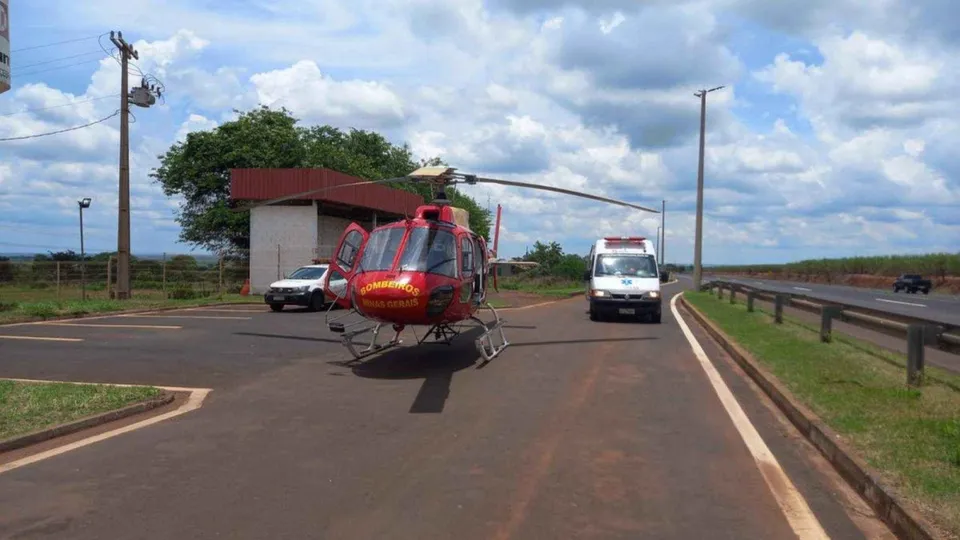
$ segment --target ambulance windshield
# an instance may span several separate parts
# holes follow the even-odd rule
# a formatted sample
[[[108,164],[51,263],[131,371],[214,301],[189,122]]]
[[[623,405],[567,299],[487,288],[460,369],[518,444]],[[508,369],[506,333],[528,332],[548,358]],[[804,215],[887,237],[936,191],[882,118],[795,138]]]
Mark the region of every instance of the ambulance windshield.
[[[598,256],[594,273],[595,276],[628,276],[637,277],[654,278],[658,276],[658,270],[656,262],[652,255],[612,254],[603,254]]]

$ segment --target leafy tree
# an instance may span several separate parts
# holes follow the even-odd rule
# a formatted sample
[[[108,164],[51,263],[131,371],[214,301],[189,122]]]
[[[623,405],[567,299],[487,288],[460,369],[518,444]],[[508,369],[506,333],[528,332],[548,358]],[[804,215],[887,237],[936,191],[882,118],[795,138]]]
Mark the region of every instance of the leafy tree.
[[[183,200],[176,219],[182,227],[180,237],[183,241],[203,246],[215,251],[233,249],[249,249],[249,212],[230,212],[230,168],[296,168],[304,163],[304,149],[294,118],[284,109],[276,111],[261,107],[241,114],[236,120],[222,124],[213,130],[189,133],[185,141],[174,144],[160,159],[160,166],[151,172],[151,176],[159,182],[167,196],[181,196]]]
[[[298,120],[285,109],[275,110],[263,106],[240,114],[237,119],[208,131],[190,133],[185,141],[174,144],[160,159],[160,166],[152,171],[151,176],[160,183],[166,196],[179,196],[184,198],[176,219],[182,227],[181,240],[216,251],[244,251],[249,249],[249,212],[230,212],[232,204],[229,198],[231,168],[327,168],[369,180],[381,180],[405,175],[420,166],[444,164],[438,157],[416,162],[408,145],[396,146],[377,132],[353,129],[346,131],[327,125],[305,127],[297,126]],[[452,191],[449,195],[453,203],[469,211],[471,228],[485,236],[489,235],[490,215],[468,196]],[[425,198],[431,197],[429,185],[390,182],[385,185],[416,193]]]
[[[0,256],[0,283],[8,283],[14,281],[14,268],[13,263],[10,262],[10,258],[6,257]]]

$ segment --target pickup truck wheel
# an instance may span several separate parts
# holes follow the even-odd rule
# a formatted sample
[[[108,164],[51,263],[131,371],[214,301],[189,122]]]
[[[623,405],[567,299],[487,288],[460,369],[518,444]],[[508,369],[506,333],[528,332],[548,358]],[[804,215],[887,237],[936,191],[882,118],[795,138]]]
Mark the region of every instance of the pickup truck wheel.
[[[283,310],[284,306],[283,304],[269,304],[271,310],[275,312],[279,312]]]
[[[321,311],[323,308],[324,300],[322,292],[318,291],[313,293],[311,297],[310,302],[309,310],[314,312]]]
[[[929,294],[930,290],[929,288],[924,288],[922,292],[926,295]]]
[[[899,288],[898,286],[893,286],[893,293],[898,293],[900,289]]]

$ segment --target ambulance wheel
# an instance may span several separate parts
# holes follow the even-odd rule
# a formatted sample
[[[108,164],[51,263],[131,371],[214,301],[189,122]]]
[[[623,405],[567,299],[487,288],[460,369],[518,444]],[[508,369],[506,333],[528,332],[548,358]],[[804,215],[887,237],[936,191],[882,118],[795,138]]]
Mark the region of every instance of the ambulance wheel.
[[[275,312],[279,312],[283,310],[284,306],[283,304],[269,304],[271,310]]]
[[[655,314],[650,316],[650,320],[652,323],[659,324],[661,323],[662,317],[661,313],[657,313]]]

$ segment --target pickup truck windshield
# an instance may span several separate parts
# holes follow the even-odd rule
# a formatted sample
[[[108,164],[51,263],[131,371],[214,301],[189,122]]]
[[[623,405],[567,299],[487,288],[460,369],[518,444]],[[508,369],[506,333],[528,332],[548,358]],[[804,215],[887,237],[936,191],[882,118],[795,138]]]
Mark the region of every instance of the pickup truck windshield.
[[[327,268],[325,267],[302,267],[299,268],[289,275],[289,279],[318,279],[322,278]]]
[[[604,254],[598,256],[594,272],[594,276],[623,276],[646,277],[654,278],[658,276],[657,263],[652,255],[634,255]]]

